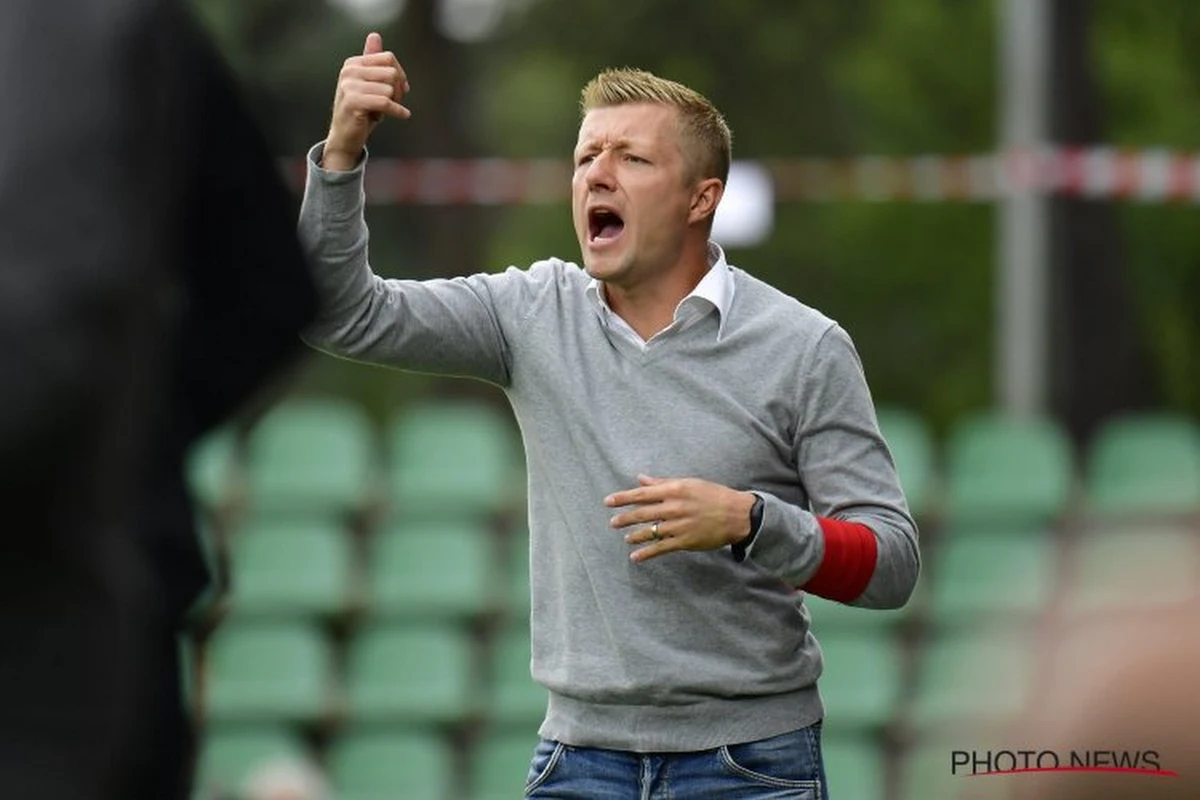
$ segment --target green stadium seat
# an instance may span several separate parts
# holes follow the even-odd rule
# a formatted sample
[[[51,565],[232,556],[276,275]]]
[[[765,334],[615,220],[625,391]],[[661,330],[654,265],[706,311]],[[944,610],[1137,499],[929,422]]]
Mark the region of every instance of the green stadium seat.
[[[299,738],[287,726],[218,727],[208,730],[201,744],[196,783],[202,797],[237,797],[245,781],[259,768],[281,760],[311,762],[310,755]]]
[[[360,722],[452,723],[461,722],[477,711],[473,652],[467,635],[455,626],[414,625],[375,625],[359,633],[350,644],[347,656],[347,688],[351,717]]]
[[[477,744],[472,753],[470,774],[471,784],[470,800],[510,800],[522,797],[538,738],[536,726],[528,729],[499,729],[491,732]]]
[[[495,643],[492,654],[490,718],[495,722],[507,725],[524,724],[535,731],[544,718],[547,705],[547,691],[532,679],[530,672],[531,647],[528,625],[520,624],[504,631]]]
[[[368,559],[369,579],[369,601],[373,615],[391,617],[465,616],[478,615],[496,609],[502,604],[502,585],[496,558],[497,547],[490,529],[466,519],[460,520],[434,520],[424,523],[403,523],[372,538]]]
[[[848,605],[809,594],[804,595],[804,604],[810,613],[812,629],[818,639],[830,632],[876,630],[885,629],[901,623],[910,617],[913,612],[914,605],[910,603],[899,609],[870,609]]]
[[[817,684],[826,708],[825,729],[836,732],[866,728],[880,728],[890,723],[894,717],[900,696],[902,666],[900,654],[894,639],[884,631],[830,634],[816,635],[824,657],[824,670]]]
[[[1078,541],[1073,579],[1067,584],[1066,609],[1068,613],[1081,614],[1139,609],[1149,610],[1159,606],[1186,601],[1200,596],[1200,537],[1193,528],[1146,524],[1087,532]]]
[[[259,512],[301,515],[318,511],[328,513],[353,509],[364,500],[370,487],[373,459],[373,433],[365,412],[346,400],[289,400],[273,408],[251,431],[247,447],[247,470],[252,509]]]
[[[990,523],[1023,522],[1037,524],[1051,520],[1064,513],[1070,498],[1074,477],[1071,445],[1061,426],[1047,419],[1012,419],[996,414],[979,414],[960,421],[950,432],[946,450],[946,513],[949,520],[967,530],[967,524],[986,527]]]
[[[822,750],[830,796],[836,798],[847,798],[851,800],[886,800],[885,756],[881,747],[873,738],[830,735],[822,734]]]
[[[1097,516],[1178,515],[1200,511],[1200,426],[1189,418],[1161,415],[1130,415],[1111,421],[1100,429],[1094,437],[1087,464],[1087,494],[1089,511]]]
[[[322,522],[318,519],[290,521],[268,519],[242,529],[231,541],[232,605],[234,612],[244,617],[262,615],[307,615],[332,614],[343,610],[351,599],[353,561],[349,537],[333,522]]]
[[[421,730],[359,729],[342,734],[331,745],[327,760],[329,772],[338,800],[446,800],[453,796],[453,753],[447,742],[437,734]]]
[[[918,669],[915,699],[909,721],[918,728],[935,730],[963,727],[988,727],[1007,722],[1027,709],[1033,689],[1035,658],[1032,636],[1023,629],[999,629],[988,632],[974,633],[958,631],[940,634],[923,648]]]
[[[511,511],[519,506],[523,476],[520,447],[508,419],[493,406],[472,402],[441,403],[418,406],[400,413],[390,425],[390,451],[392,462],[392,497],[401,515],[413,518],[444,516],[484,515]]]
[[[206,509],[221,509],[229,499],[237,477],[237,445],[236,432],[230,428],[222,428],[209,433],[190,448],[186,457],[185,468],[189,487],[197,502]]]
[[[212,639],[208,649],[207,688],[207,715],[213,721],[270,721],[309,722],[320,721],[329,710],[334,681],[330,648],[318,629],[298,621],[256,622],[234,620],[224,624]]]
[[[1032,618],[1051,606],[1057,575],[1057,544],[1051,532],[1035,529],[1016,529],[1011,531],[980,534],[976,536],[951,536],[938,548],[928,584],[928,597],[931,620],[937,624],[970,624],[1017,617]]]
[[[911,511],[918,516],[930,510],[934,485],[934,452],[933,439],[928,426],[920,417],[910,411],[893,407],[882,407],[877,410],[878,423],[895,461],[897,471]]]

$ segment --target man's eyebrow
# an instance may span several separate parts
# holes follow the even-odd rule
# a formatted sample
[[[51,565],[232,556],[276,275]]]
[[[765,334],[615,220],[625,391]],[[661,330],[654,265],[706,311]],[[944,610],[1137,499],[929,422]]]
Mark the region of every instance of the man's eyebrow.
[[[610,141],[608,145],[610,149],[619,150],[625,150],[635,146],[631,140],[625,137],[621,137]],[[590,139],[578,144],[574,150],[575,153],[596,149],[600,149],[597,139]]]

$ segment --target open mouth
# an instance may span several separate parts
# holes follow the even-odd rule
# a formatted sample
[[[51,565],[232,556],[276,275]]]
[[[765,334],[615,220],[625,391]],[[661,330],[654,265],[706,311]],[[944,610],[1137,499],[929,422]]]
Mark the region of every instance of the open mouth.
[[[615,211],[605,208],[595,208],[588,211],[589,242],[600,244],[612,241],[619,237],[624,228],[624,221]]]

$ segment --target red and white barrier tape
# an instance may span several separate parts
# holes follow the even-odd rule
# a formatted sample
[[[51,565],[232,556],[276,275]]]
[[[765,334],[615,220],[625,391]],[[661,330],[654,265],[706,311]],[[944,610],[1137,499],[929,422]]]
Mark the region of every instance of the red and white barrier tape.
[[[1091,199],[1115,199],[1148,202],[1200,202],[1200,155],[1162,149],[1124,150],[1108,147],[1075,148],[1071,147],[959,156],[934,155],[904,158],[875,156],[841,159],[766,159],[757,163],[770,175],[776,202],[880,201],[989,202],[1016,192],[1036,192]],[[566,202],[570,195],[571,165],[566,159],[402,159],[374,158],[369,165],[364,185],[370,204],[429,205],[522,205]],[[304,162],[288,163],[288,173],[297,185],[303,185]]]

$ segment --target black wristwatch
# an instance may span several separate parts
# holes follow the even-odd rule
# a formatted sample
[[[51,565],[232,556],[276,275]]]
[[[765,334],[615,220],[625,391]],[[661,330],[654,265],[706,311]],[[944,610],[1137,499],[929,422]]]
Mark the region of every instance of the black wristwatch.
[[[736,562],[743,562],[746,556],[746,552],[758,533],[762,523],[764,504],[762,496],[755,493],[755,501],[749,513],[750,525],[750,532],[745,538],[731,545],[732,556]]]

